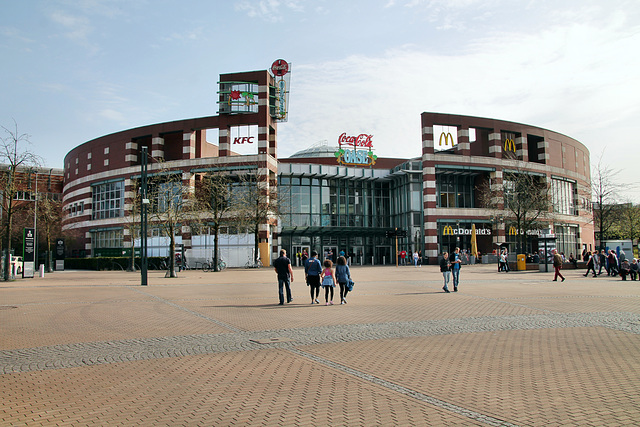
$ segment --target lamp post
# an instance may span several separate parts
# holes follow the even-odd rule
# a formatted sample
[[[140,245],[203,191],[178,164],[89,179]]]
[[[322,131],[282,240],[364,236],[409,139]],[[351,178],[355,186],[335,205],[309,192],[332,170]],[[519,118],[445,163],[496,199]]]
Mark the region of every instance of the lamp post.
[[[140,237],[141,243],[141,285],[146,287],[147,283],[147,229],[147,210],[149,202],[147,191],[147,147],[143,145],[141,152],[141,229]],[[132,246],[135,253],[135,245]]]

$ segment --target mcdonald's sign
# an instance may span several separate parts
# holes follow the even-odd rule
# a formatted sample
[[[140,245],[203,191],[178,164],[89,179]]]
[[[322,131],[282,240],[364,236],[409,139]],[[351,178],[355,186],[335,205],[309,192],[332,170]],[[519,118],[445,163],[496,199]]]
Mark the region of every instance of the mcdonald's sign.
[[[453,235],[453,227],[451,226],[445,226],[443,229],[443,235]]]
[[[509,229],[509,233],[507,234],[512,235],[517,235],[518,233],[517,234],[517,229],[513,226],[512,225]]]
[[[504,140],[504,148],[505,152],[510,151],[514,153],[516,152],[516,145],[514,140],[509,138]]]
[[[442,132],[439,139],[439,146],[442,146],[443,139],[444,137],[444,145],[447,146],[449,141],[450,139],[452,148],[454,145],[454,139],[451,133],[449,132],[448,131],[445,135],[445,132]]]

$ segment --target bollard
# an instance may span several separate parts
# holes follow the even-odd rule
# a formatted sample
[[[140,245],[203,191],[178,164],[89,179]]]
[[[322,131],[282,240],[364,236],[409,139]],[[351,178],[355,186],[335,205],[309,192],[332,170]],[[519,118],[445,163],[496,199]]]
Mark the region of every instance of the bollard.
[[[39,270],[39,277],[45,277],[45,265],[43,264],[41,264]]]

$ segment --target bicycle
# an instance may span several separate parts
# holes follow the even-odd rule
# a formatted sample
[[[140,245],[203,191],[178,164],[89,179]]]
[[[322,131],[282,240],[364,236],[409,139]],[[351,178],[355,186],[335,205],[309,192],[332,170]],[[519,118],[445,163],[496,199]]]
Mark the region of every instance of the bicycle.
[[[263,265],[260,259],[261,258],[257,258],[254,263],[250,258],[247,262],[244,267],[245,268],[259,268],[263,267]]]
[[[213,262],[204,262],[202,268],[203,271],[206,272],[211,271],[215,271]],[[223,271],[226,267],[226,263],[224,260],[220,259],[218,261],[217,267],[218,265],[218,271]]]

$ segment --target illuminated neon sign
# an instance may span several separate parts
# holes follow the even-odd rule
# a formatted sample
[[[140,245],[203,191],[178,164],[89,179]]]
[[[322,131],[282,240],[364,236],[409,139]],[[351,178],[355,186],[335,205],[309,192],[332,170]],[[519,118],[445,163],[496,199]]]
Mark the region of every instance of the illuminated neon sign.
[[[288,114],[288,103],[291,68],[291,64],[282,59],[275,60],[271,67],[271,72],[275,78],[275,86],[273,87],[274,95],[272,106],[271,116],[275,119],[276,122],[286,122]]]
[[[345,132],[338,137],[339,150],[334,154],[338,163],[347,166],[373,166],[376,162],[377,156],[373,154],[373,146],[372,139],[373,135],[361,134],[357,136],[348,136]]]

